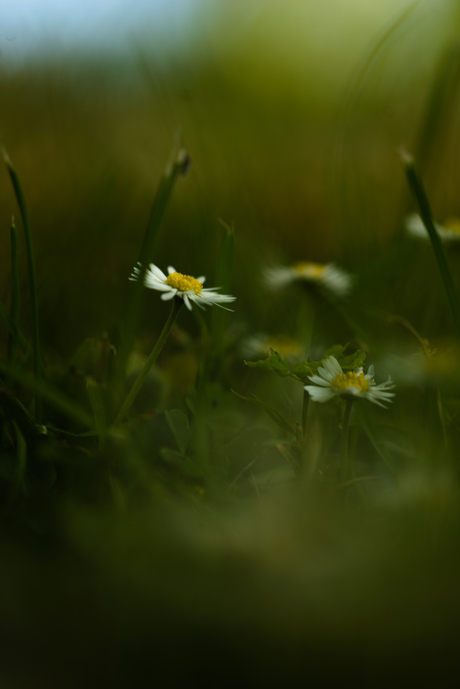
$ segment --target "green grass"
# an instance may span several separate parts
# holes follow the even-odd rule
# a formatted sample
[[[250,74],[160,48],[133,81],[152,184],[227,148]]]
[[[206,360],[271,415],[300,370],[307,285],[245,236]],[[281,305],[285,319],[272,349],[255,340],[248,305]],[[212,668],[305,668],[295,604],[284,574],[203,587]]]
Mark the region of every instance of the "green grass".
[[[411,194],[399,159],[386,153],[396,129],[409,149],[427,152],[445,116],[428,103],[431,130],[420,110],[420,90],[408,95],[404,112],[371,142],[372,112],[360,111],[369,128],[361,133],[361,165],[344,168],[341,189],[361,188],[347,198],[340,225],[333,222],[341,210],[340,194],[322,171],[327,154],[306,156],[315,146],[328,152],[335,127],[333,116],[295,108],[261,118],[264,103],[238,92],[211,66],[187,79],[192,98],[180,100],[184,75],[170,71],[171,102],[184,122],[182,135],[194,165],[182,179],[179,162],[164,174],[174,131],[158,129],[162,104],[139,92],[117,100],[109,73],[105,86],[83,72],[73,83],[52,72],[22,73],[0,80],[2,137],[15,165],[12,181],[23,213],[17,232],[8,233],[17,202],[6,173],[0,180],[3,217],[0,423],[1,638],[5,656],[0,676],[6,686],[220,686],[223,678],[239,684],[291,686],[328,683],[383,687],[408,674],[407,684],[441,681],[456,659],[456,630],[460,613],[458,590],[460,383],[457,322],[458,248],[411,238],[402,227]],[[138,259],[192,275],[206,274],[207,283],[237,296],[233,313],[181,309],[161,336],[169,308],[157,294],[127,280]],[[347,405],[341,396],[319,405],[303,391],[330,348],[346,370],[374,364],[377,384],[393,377],[396,395],[386,410],[364,399]],[[325,292],[320,283],[300,282],[270,290],[263,277],[266,266],[307,261],[336,263],[354,275],[353,289],[345,298]],[[428,184],[422,214],[427,225],[460,212],[441,184]],[[268,351],[249,357],[246,339],[260,333],[297,339],[301,348],[297,358]],[[350,222],[372,209],[375,222],[364,230]],[[457,114],[453,97],[446,102],[450,122]],[[445,179],[448,188],[459,182],[457,170]]]

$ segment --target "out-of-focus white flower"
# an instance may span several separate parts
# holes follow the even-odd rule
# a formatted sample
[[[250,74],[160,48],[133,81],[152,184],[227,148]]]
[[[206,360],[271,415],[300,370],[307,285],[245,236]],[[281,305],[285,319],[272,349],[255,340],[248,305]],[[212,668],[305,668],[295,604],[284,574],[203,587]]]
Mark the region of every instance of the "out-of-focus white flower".
[[[443,242],[449,243],[460,242],[460,219],[456,217],[449,217],[444,221],[442,225],[434,222],[434,226],[439,236]],[[405,227],[409,234],[415,237],[429,240],[429,235],[421,217],[417,213],[412,213],[405,218]]]
[[[244,356],[248,358],[267,356],[271,348],[287,359],[295,359],[303,354],[303,349],[299,340],[290,337],[286,335],[278,335],[272,336],[262,333],[247,338],[243,340],[241,349]]]
[[[223,304],[232,302],[237,298],[229,295],[222,295],[215,291],[217,288],[203,288],[203,283],[206,281],[204,276],[196,278],[176,272],[172,266],[168,267],[168,277],[154,264],[151,263],[145,274],[144,285],[149,288],[163,292],[161,299],[166,300],[172,299],[176,296],[182,298],[187,308],[191,311],[193,303],[203,309],[205,305],[215,305],[228,310]],[[139,263],[133,270],[130,280],[134,281],[138,281],[141,271],[141,267]]]
[[[309,262],[299,262],[289,266],[266,267],[265,272],[265,280],[270,287],[276,288],[283,287],[291,283],[298,281],[304,281],[314,283],[320,286],[324,287],[337,296],[345,296],[350,292],[353,281],[352,275],[332,263],[324,264]]]
[[[326,402],[337,396],[351,395],[357,398],[363,398],[385,408],[384,402],[390,402],[395,393],[388,391],[396,387],[390,378],[385,382],[377,386],[374,380],[374,365],[369,367],[366,375],[361,367],[349,372],[344,372],[335,357],[331,356],[323,360],[322,366],[318,368],[318,375],[313,375],[308,379],[315,385],[308,385],[304,388],[310,395],[312,400],[318,402]]]

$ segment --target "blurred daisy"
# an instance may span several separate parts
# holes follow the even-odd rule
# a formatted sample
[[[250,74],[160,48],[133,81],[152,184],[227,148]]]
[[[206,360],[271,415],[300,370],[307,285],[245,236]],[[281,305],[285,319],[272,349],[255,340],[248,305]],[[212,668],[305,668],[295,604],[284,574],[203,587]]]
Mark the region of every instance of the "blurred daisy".
[[[439,236],[443,242],[460,242],[460,219],[456,217],[450,217],[445,220],[443,224],[434,223],[435,228]],[[413,213],[406,217],[405,224],[405,228],[412,236],[424,239],[429,240],[429,236],[422,219],[419,214]]]
[[[366,399],[380,406],[385,407],[383,402],[390,403],[394,393],[388,391],[395,387],[390,376],[387,382],[377,385],[374,380],[374,368],[372,364],[368,369],[368,373],[364,375],[362,366],[350,372],[344,372],[336,359],[332,356],[327,358],[322,362],[322,366],[318,368],[318,375],[313,375],[309,379],[314,385],[305,386],[313,401],[320,402],[326,402],[337,396],[351,395],[357,398]]]
[[[286,335],[281,335],[271,336],[262,333],[245,339],[242,344],[242,350],[245,357],[267,356],[271,348],[287,359],[294,359],[303,355],[303,349],[299,341]]]
[[[176,296],[182,298],[187,308],[191,311],[193,302],[202,309],[207,305],[215,305],[230,311],[231,310],[222,305],[233,301],[237,298],[229,295],[222,295],[215,291],[217,288],[203,288],[203,283],[206,281],[204,276],[196,278],[176,272],[172,266],[168,267],[168,277],[154,264],[151,263],[145,274],[144,285],[149,288],[163,292],[161,299],[166,300],[172,299]],[[141,267],[139,263],[133,270],[130,280],[137,281],[141,271]]]
[[[309,262],[299,262],[289,266],[282,266],[267,268],[265,271],[265,278],[268,285],[274,288],[282,287],[296,281],[305,281],[317,284],[326,288],[331,292],[338,296],[345,296],[351,290],[353,279],[351,275],[345,271],[339,268],[332,263],[324,264]]]

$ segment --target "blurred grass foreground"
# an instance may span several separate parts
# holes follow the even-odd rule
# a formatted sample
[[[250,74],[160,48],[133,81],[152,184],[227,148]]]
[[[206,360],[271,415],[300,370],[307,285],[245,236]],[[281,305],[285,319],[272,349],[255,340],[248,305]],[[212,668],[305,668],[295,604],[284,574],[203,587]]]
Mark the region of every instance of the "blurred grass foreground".
[[[1,685],[7,687],[178,686],[262,685],[446,686],[457,663],[460,610],[460,345],[460,218],[459,185],[460,8],[457,2],[381,3],[291,2],[197,4],[195,21],[178,45],[153,28],[129,37],[127,51],[109,52],[50,51],[46,57],[13,59],[6,48],[0,57],[0,134],[4,163],[0,179],[1,262],[0,297],[0,595]],[[151,262],[164,273],[146,272]]]

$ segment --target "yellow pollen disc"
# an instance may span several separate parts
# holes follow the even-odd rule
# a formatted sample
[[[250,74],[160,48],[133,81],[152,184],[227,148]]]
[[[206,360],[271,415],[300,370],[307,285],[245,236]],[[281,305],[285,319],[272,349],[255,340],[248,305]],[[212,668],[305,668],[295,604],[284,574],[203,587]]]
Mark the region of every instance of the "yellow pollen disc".
[[[346,373],[342,372],[335,377],[332,381],[331,385],[341,390],[345,390],[350,387],[358,388],[360,392],[364,392],[368,389],[369,385],[369,380],[365,378],[363,373],[348,372]]]
[[[198,295],[202,290],[202,283],[198,280],[192,277],[175,272],[168,275],[166,280],[166,284],[182,292],[193,291]]]
[[[316,279],[321,277],[326,267],[325,265],[315,263],[307,262],[297,262],[293,267],[300,275],[307,278]]]
[[[264,345],[267,349],[271,348],[273,349],[283,356],[288,356],[298,354],[300,351],[300,343],[296,340],[287,336],[281,335],[268,338],[265,342]]]
[[[460,235],[460,219],[456,217],[449,217],[444,221],[443,226],[445,229],[455,234],[456,234]]]

